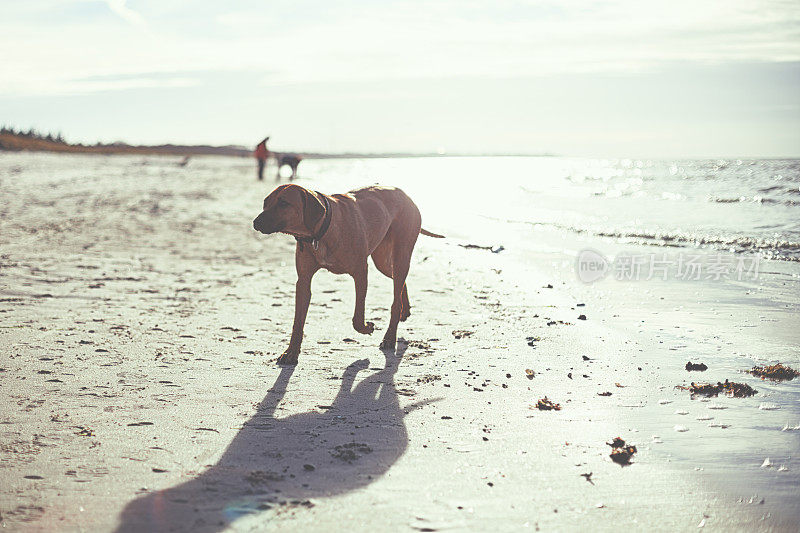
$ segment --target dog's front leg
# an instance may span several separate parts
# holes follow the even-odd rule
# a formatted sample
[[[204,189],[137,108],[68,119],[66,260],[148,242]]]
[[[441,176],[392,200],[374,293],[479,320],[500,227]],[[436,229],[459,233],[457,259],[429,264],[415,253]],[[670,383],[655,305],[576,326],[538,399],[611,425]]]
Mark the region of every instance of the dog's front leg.
[[[371,334],[374,330],[374,324],[371,322],[365,322],[365,301],[368,283],[367,278],[368,267],[365,261],[363,267],[352,274],[355,284],[355,308],[353,318],[353,326],[356,331],[363,334]]]
[[[297,363],[298,357],[302,343],[304,326],[311,297],[311,282],[314,274],[318,268],[310,267],[301,264],[301,260],[298,256],[297,263],[298,280],[296,284],[295,305],[295,313],[292,334],[289,346],[283,354],[278,358],[277,363],[282,364],[293,365]]]

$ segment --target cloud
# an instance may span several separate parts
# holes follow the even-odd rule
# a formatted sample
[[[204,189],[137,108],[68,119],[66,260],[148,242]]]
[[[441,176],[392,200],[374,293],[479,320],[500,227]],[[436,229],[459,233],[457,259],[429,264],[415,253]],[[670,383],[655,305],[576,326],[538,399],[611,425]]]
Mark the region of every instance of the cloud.
[[[137,0],[134,11],[125,0],[74,0],[64,3],[53,0],[32,0],[11,4],[0,23],[0,47],[16,50],[0,63],[0,96],[31,91],[52,94],[74,90],[74,80],[94,76],[161,72],[175,75],[196,70],[229,71],[269,74],[265,84],[322,83],[363,80],[441,79],[463,77],[488,78],[522,78],[556,76],[582,72],[638,72],[658,70],[673,64],[733,64],[800,60],[800,2],[775,0],[735,0],[701,3],[691,0],[536,1],[500,0],[490,3],[472,0],[390,2],[291,0],[220,2],[216,0]],[[111,14],[121,20],[109,25]],[[61,8],[67,16],[52,16]],[[81,6],[67,12],[68,5]]]
[[[187,76],[165,77],[158,75],[135,75],[131,76],[67,79],[60,80],[57,90],[53,90],[48,80],[30,80],[22,87],[9,86],[7,95],[44,96],[69,96],[137,89],[169,89],[193,87],[200,85],[200,80]]]
[[[139,13],[127,7],[126,0],[105,0],[106,3],[111,10],[113,12],[123,19],[134,25],[141,26],[145,26],[145,20]]]
[[[103,79],[79,79],[66,81],[60,94],[84,94],[88,93],[137,89],[160,89],[193,87],[199,85],[198,80],[186,77],[177,77],[165,78],[158,76],[138,76]]]

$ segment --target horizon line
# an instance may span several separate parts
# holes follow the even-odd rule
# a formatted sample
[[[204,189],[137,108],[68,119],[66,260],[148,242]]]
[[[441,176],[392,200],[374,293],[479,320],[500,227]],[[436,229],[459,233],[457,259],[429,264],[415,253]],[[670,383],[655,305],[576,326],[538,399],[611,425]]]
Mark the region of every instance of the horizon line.
[[[31,151],[58,153],[78,153],[106,155],[112,154],[121,155],[125,154],[190,156],[207,155],[238,157],[251,157],[254,150],[242,144],[178,144],[174,143],[148,144],[132,144],[122,141],[108,143],[98,142],[91,144],[66,142],[60,134],[38,132],[33,128],[29,128],[28,132],[8,126],[3,126],[3,130],[0,134],[0,152]],[[671,159],[675,160],[752,159],[800,159],[800,154],[790,155],[729,155],[677,156],[663,155],[655,156],[566,154],[548,151],[534,152],[450,152],[441,150],[431,151],[364,151],[352,150],[331,152],[319,151],[287,150],[269,150],[274,154],[293,154],[305,159],[365,158],[462,157],[553,157],[603,159],[659,160]],[[62,141],[52,140],[57,136]],[[10,143],[8,137],[12,138]]]

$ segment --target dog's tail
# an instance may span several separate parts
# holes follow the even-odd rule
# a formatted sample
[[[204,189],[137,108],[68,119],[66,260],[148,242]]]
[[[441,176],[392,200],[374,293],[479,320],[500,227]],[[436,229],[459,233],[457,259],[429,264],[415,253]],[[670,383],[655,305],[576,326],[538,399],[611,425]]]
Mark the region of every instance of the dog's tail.
[[[427,236],[435,238],[445,238],[445,236],[430,232],[422,228],[421,227],[420,232],[421,234]]]

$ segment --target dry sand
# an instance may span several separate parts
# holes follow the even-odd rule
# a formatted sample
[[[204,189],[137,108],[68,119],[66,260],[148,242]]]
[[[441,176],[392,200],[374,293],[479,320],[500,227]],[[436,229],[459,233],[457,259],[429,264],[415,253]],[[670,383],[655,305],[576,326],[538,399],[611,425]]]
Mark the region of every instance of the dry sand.
[[[413,315],[400,327],[397,354],[384,354],[377,347],[382,333],[362,337],[350,327],[353,302],[352,279],[323,272],[316,276],[300,362],[295,369],[273,364],[288,342],[293,312],[293,241],[285,236],[262,237],[250,226],[270,185],[255,184],[251,161],[197,157],[184,169],[168,158],[17,155],[3,162],[0,242],[0,525],[8,531],[106,531],[419,530],[671,530],[790,529],[795,525],[768,515],[758,501],[743,503],[703,483],[694,471],[650,452],[651,435],[630,430],[627,405],[658,401],[655,373],[634,360],[641,349],[634,340],[577,315],[590,312],[548,285],[547,277],[520,279],[496,269],[491,254],[420,237],[408,281]],[[372,268],[366,314],[381,330],[388,321],[391,283]],[[618,435],[639,447],[631,467],[612,463],[606,443]],[[561,404],[561,412],[531,409],[543,395]]]

